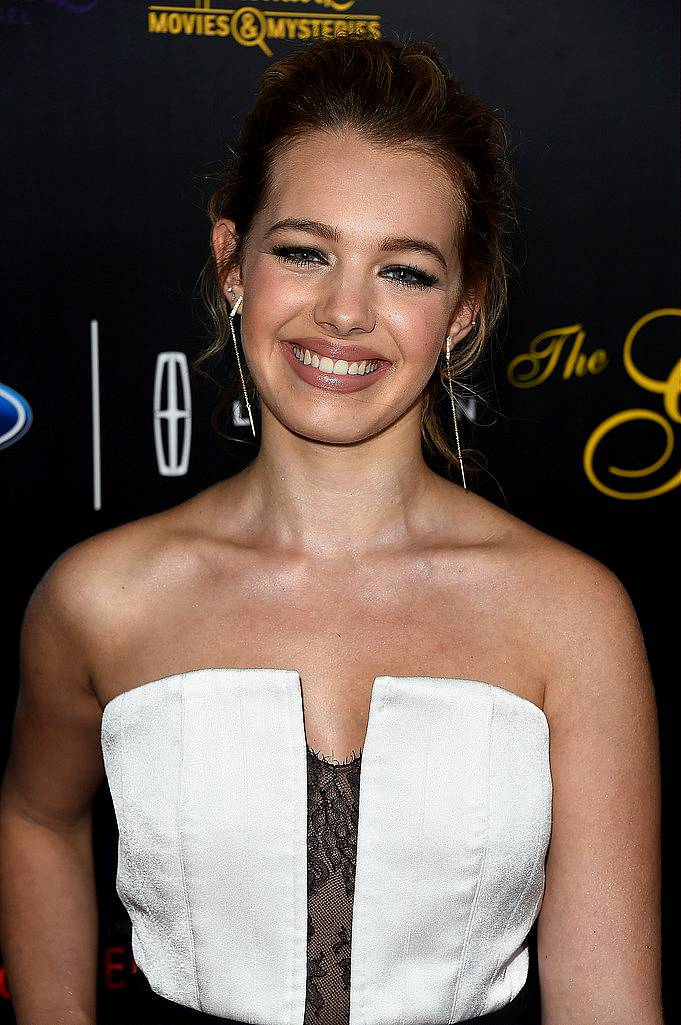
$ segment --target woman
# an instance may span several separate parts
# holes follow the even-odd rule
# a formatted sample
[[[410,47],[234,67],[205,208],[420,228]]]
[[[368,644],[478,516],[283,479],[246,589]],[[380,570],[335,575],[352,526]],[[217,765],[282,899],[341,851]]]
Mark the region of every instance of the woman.
[[[232,358],[259,453],[245,469],[174,508],[95,536],[67,550],[47,573],[29,603],[22,632],[22,687],[3,795],[4,952],[20,1025],[40,1020],[90,1021],[94,1015],[96,924],[89,835],[91,802],[106,770],[120,829],[118,891],[133,921],[133,954],[150,992],[190,1020],[249,1021],[264,1025],[539,1022],[530,998],[529,931],[536,924],[542,1025],[660,1025],[659,876],[659,773],[654,693],[636,615],[621,582],[599,562],[531,527],[472,492],[461,455],[453,387],[479,359],[504,306],[510,181],[506,131],[499,118],[455,83],[431,49],[352,37],[318,43],[269,67],[229,168],[211,200],[212,257],[204,288],[218,328],[215,343],[197,362]],[[58,949],[70,967],[69,986],[59,985],[48,955]],[[461,485],[431,467],[438,461],[460,469]]]

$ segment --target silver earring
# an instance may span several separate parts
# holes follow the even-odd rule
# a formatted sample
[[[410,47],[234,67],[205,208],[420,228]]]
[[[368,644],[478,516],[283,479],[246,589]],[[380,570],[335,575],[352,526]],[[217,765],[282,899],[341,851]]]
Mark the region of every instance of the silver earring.
[[[448,367],[448,373],[447,378],[448,386],[451,402],[457,450],[460,466],[464,490],[467,491],[466,481],[460,443],[455,404],[451,382],[451,376],[449,372],[451,335],[446,337],[446,356]]]
[[[247,393],[239,355],[236,335],[234,327],[234,318],[243,302],[243,297],[239,296],[229,314],[230,329],[233,341],[243,392],[253,435],[256,436],[256,432],[253,421],[250,404]],[[229,285],[225,288],[230,294],[235,295],[235,290]]]

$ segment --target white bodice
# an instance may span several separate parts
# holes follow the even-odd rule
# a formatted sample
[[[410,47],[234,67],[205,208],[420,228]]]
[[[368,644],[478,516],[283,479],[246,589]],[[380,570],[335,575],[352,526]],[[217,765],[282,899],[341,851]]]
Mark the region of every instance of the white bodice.
[[[302,1025],[305,1005],[307,942],[307,761],[300,674],[296,670],[211,668],[172,675],[137,686],[109,701],[103,712],[101,732],[103,758],[119,830],[116,889],[131,919],[133,956],[157,995],[207,1013],[257,1025]],[[545,884],[544,864],[551,833],[552,794],[548,720],[538,705],[504,688],[479,681],[429,677],[378,676],[374,679],[362,757],[351,946],[350,1025],[448,1025],[504,1007],[524,986],[529,966],[528,934],[540,910]]]

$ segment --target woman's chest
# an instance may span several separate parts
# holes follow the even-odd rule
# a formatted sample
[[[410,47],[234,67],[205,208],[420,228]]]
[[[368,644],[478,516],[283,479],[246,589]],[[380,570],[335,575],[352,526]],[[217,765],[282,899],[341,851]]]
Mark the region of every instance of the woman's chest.
[[[257,668],[295,670],[299,676],[307,743],[330,759],[345,760],[364,746],[373,684],[377,676],[440,677],[486,681],[509,690],[542,707],[544,690],[539,657],[517,612],[527,603],[510,603],[494,589],[466,578],[457,584],[455,574],[377,573],[377,580],[364,574],[343,576],[338,570],[328,577],[271,577],[268,585],[251,586],[249,575],[235,575],[228,585],[205,587],[198,582],[178,589],[165,587],[162,596],[138,605],[136,617],[117,633],[120,641],[106,648],[97,677],[97,691],[102,707],[113,698],[150,680],[206,668]]]

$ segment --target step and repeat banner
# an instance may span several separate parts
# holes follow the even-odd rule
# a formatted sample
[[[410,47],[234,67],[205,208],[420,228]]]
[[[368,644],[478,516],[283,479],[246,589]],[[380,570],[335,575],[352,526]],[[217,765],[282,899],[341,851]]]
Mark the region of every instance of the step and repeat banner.
[[[597,557],[623,579],[639,614],[652,664],[659,707],[665,805],[668,809],[675,735],[674,692],[678,687],[677,553],[680,484],[678,12],[676,3],[577,0],[556,5],[533,0],[255,0],[241,7],[205,0],[164,5],[128,0],[0,0],[0,44],[3,77],[2,252],[3,325],[0,353],[0,454],[3,580],[2,768],[8,749],[18,681],[18,635],[25,603],[48,565],[71,544],[120,523],[170,506],[246,466],[255,449],[220,438],[209,425],[216,392],[189,367],[207,339],[196,281],[210,248],[206,202],[215,176],[268,63],[315,38],[363,25],[378,37],[423,40],[435,46],[464,85],[506,116],[521,193],[509,310],[480,381],[460,410],[462,441],[485,455],[487,470],[474,484],[476,490],[528,522]],[[131,952],[129,921],[115,893],[116,825],[106,785],[95,807],[95,841],[101,933],[98,961],[100,1023],[171,1021],[142,997]],[[0,951],[0,1023],[15,1021]],[[245,408],[232,406],[233,433],[251,436]],[[665,998],[670,1022],[681,1015],[665,969]],[[665,872],[664,904],[671,903],[672,873]]]

